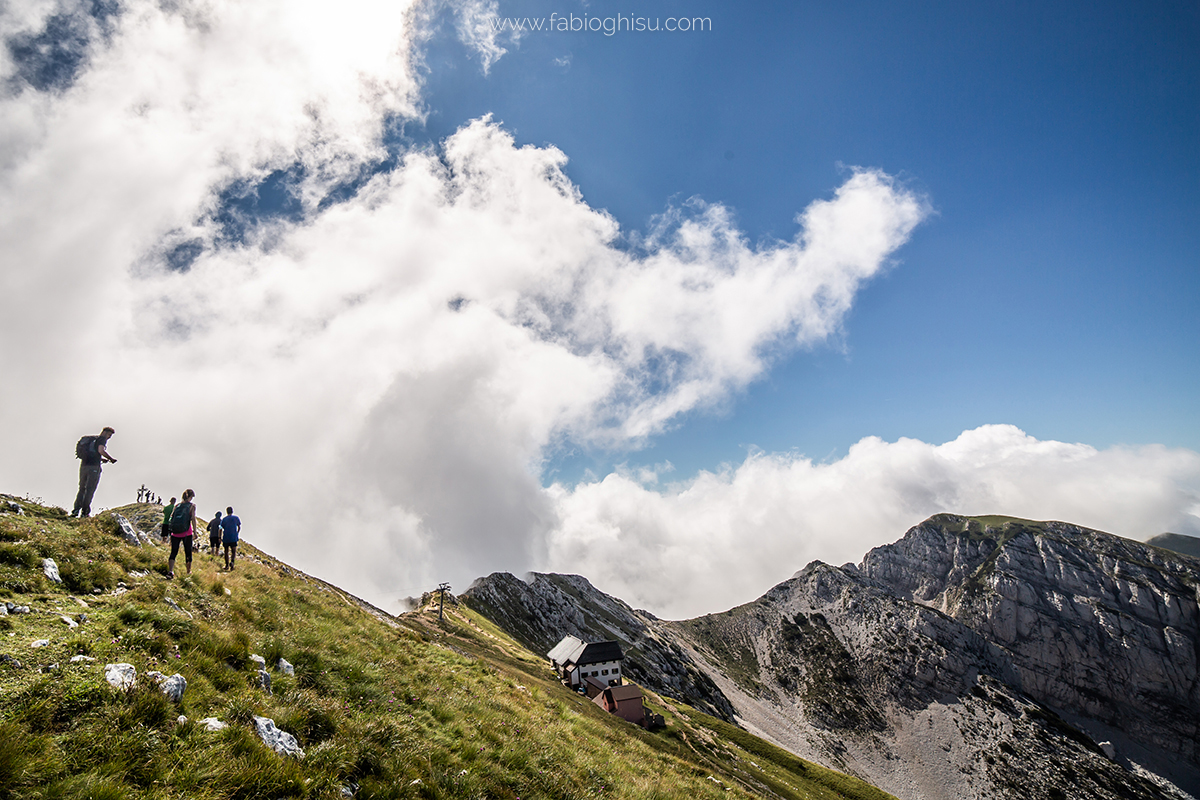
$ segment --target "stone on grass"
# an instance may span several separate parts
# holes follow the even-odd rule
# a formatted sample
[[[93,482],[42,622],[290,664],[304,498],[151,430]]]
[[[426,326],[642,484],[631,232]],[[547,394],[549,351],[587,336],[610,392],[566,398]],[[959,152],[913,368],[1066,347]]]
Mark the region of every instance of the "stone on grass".
[[[8,611],[7,604],[0,604],[0,616],[8,616]]]
[[[186,615],[190,619],[194,618],[192,614],[180,607],[171,597],[165,598],[165,603],[174,610]]]
[[[270,674],[264,669],[260,669],[257,674],[260,687],[268,694],[272,694]]]
[[[38,639],[31,642],[30,647],[33,648],[40,648],[48,646],[50,642],[48,639]]]
[[[123,515],[115,513],[114,514],[121,532],[127,544],[140,547],[142,543],[135,528]]]
[[[187,687],[186,679],[180,674],[176,673],[162,682],[161,687],[164,694],[172,701],[177,703],[181,702]]]
[[[180,702],[186,690],[187,684],[186,679],[179,673],[169,677],[163,673],[156,671],[148,671],[145,676],[154,681],[168,698],[174,702]]]
[[[121,690],[125,690],[132,689],[136,684],[136,669],[132,664],[126,663],[112,663],[105,666],[105,677],[107,682],[116,689]]]
[[[256,654],[252,654],[248,657],[252,662],[258,665],[259,669],[265,669],[266,665],[265,658],[260,655]]]
[[[72,657],[69,661],[70,663],[89,662],[93,662],[95,659],[92,657],[83,654],[79,654]]]
[[[43,565],[43,571],[47,578],[56,583],[62,583],[57,564],[52,558],[45,558],[42,563]]]
[[[69,629],[73,629],[78,627],[79,623],[69,617],[65,615],[60,615],[60,619],[67,625]]]
[[[179,715],[177,718],[177,724],[185,724],[188,722],[188,718],[184,715]]]
[[[219,731],[224,729],[228,726],[216,717],[210,717],[199,720],[197,724],[204,727],[208,731]]]
[[[283,658],[281,656],[277,663],[277,669],[283,673],[290,676],[294,676],[294,666]]]
[[[299,759],[304,758],[304,752],[293,735],[277,728],[273,720],[265,717],[255,716],[253,718],[256,730],[261,739],[273,750],[282,755],[293,756]]]
[[[12,668],[20,669],[23,665],[19,660],[7,654],[0,655],[0,663],[4,664]]]

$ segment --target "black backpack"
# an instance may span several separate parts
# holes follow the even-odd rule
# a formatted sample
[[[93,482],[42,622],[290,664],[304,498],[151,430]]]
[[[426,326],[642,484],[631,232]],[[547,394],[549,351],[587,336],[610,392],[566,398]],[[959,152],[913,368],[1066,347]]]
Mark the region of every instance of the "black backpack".
[[[79,439],[75,448],[76,458],[81,460],[87,457],[88,454],[94,450],[94,444],[99,437],[95,435],[85,435]]]
[[[172,533],[182,533],[188,530],[191,524],[192,505],[190,502],[180,501],[175,507],[170,518],[169,524],[169,528]]]

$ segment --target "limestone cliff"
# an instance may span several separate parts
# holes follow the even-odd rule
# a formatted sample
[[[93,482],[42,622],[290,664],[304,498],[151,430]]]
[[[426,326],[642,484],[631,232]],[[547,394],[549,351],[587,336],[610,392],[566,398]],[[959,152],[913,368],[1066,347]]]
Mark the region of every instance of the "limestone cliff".
[[[971,518],[940,515],[910,530],[902,540],[869,552],[861,565],[862,572],[901,596],[942,611],[976,631],[1007,654],[1020,678],[1013,685],[1100,738],[1115,741],[1125,757],[1167,776],[1193,794],[1200,794],[1200,682],[1196,679],[1200,652],[1200,560],[1115,536],[1059,522],[1034,522],[997,517]]]

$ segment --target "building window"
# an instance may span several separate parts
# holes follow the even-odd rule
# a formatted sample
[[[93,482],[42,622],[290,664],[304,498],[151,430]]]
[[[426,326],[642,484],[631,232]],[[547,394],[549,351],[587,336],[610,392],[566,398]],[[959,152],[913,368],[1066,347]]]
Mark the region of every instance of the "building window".
[[[620,674],[620,672],[619,668],[615,668],[612,670],[612,674],[616,675],[619,674]]]
[[[609,670],[607,669],[602,670],[602,672],[603,675],[607,675],[609,674]]]

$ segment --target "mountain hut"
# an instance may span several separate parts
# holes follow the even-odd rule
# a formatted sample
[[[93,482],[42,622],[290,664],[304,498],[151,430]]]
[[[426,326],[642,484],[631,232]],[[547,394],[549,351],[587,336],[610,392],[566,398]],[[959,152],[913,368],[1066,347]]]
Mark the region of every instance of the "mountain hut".
[[[584,686],[586,679],[592,678],[607,686],[613,687],[621,685],[621,666],[624,656],[618,643],[614,641],[586,643],[574,636],[567,635],[552,649],[546,654],[563,684],[577,690]]]

